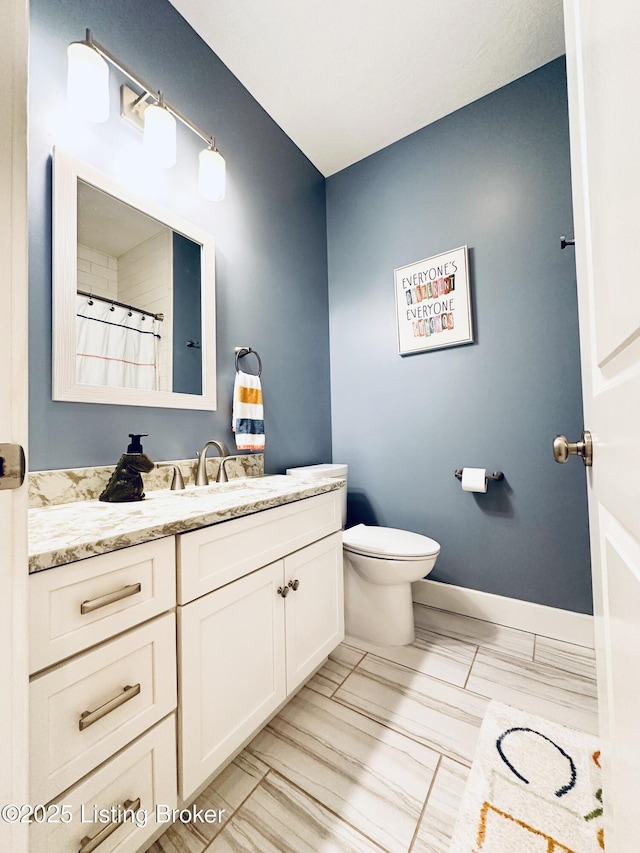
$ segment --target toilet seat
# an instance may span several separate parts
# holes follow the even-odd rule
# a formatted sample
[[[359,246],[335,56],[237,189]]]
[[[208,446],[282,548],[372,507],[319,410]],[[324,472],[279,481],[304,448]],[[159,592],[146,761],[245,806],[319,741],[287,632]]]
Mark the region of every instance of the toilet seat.
[[[360,524],[343,532],[343,547],[348,552],[381,559],[392,560],[415,560],[438,555],[440,551],[440,544],[426,536],[412,532],[393,528],[370,526]]]

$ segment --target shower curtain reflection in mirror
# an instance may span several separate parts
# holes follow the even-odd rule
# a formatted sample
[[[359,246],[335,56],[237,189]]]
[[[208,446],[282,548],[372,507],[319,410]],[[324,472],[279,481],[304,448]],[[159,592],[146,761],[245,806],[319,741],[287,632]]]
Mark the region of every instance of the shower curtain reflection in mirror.
[[[78,384],[130,388],[142,390],[158,390],[158,361],[161,321],[147,314],[116,305],[94,296],[90,297],[77,295],[77,338],[76,379]]]

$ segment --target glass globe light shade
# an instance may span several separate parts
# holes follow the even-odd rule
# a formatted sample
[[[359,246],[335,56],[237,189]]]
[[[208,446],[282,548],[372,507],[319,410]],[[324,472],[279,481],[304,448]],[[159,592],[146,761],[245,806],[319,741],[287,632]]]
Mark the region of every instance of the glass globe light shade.
[[[225,161],[221,154],[215,149],[210,147],[201,151],[199,155],[199,176],[198,181],[199,191],[202,196],[213,201],[218,201],[223,199],[225,194],[225,174],[226,170]]]
[[[175,165],[177,156],[176,137],[176,123],[174,118],[168,110],[158,105],[148,105],[144,112],[144,133],[143,144],[145,153],[156,166],[163,168],[169,168]]]
[[[79,115],[86,120],[94,122],[105,122],[109,116],[109,70],[106,61],[92,48],[85,43],[71,43],[67,48],[68,60],[67,85],[67,98],[69,106]]]

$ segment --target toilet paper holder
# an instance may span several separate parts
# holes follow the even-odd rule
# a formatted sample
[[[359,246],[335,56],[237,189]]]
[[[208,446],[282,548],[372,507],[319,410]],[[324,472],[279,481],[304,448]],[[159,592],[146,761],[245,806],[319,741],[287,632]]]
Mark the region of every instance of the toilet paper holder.
[[[492,474],[486,474],[486,480],[499,481],[504,480],[504,473],[500,471],[497,471]],[[455,469],[454,475],[457,479],[461,481],[463,473],[463,469]]]

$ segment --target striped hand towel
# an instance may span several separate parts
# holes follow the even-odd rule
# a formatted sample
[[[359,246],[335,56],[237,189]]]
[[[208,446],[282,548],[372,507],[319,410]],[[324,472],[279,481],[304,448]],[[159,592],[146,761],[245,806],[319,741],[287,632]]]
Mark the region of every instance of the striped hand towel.
[[[264,450],[265,444],[262,389],[259,376],[237,371],[235,379],[233,400],[232,427],[235,437],[237,450],[248,450],[253,451]]]

